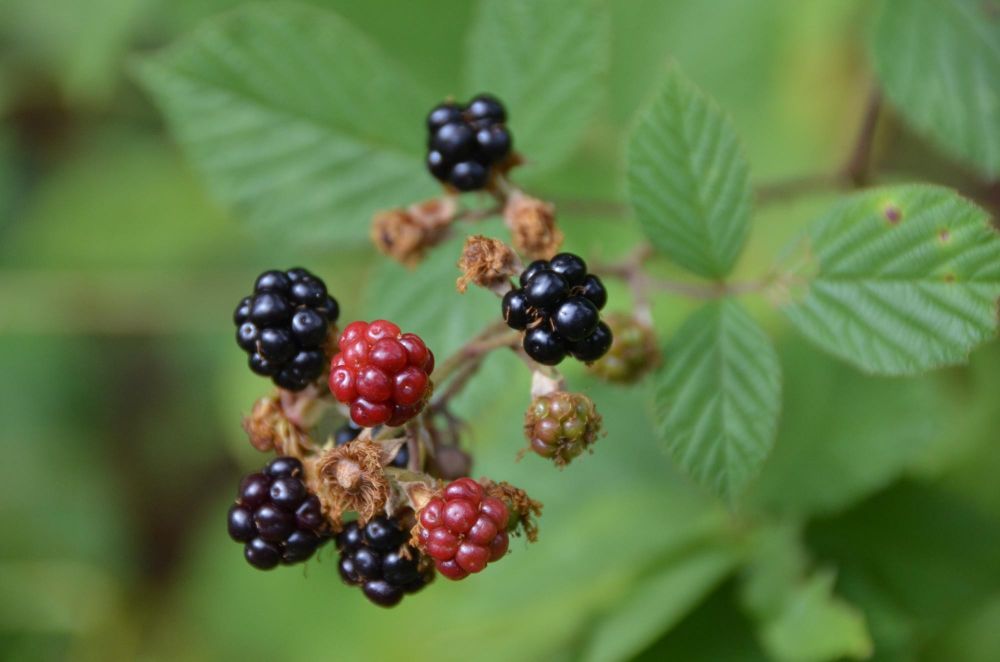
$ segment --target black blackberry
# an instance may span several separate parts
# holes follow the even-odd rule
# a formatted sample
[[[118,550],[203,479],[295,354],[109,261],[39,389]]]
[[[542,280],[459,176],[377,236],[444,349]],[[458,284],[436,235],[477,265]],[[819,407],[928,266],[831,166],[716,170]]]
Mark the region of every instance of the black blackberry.
[[[508,326],[517,330],[524,330],[523,349],[533,360],[546,365],[557,365],[568,354],[587,363],[596,361],[610,349],[612,337],[610,328],[600,320],[600,311],[607,302],[607,292],[598,276],[587,273],[587,266],[583,259],[574,254],[562,253],[549,260],[536,260],[528,265],[519,277],[520,287],[512,289],[504,296],[501,307],[504,319]]]
[[[327,361],[323,348],[330,326],[336,323],[339,313],[338,302],[329,295],[324,282],[303,268],[295,268],[284,272],[277,270],[266,271],[257,278],[253,294],[241,300],[234,313],[234,321],[237,327],[237,343],[248,355],[248,363],[252,371],[260,375],[271,377],[276,386],[293,391],[302,390],[321,375]]]
[[[231,539],[244,544],[244,556],[251,565],[262,570],[269,570],[280,564],[290,565],[309,559],[317,549],[329,539],[319,500],[315,495],[311,494],[302,479],[302,464],[295,458],[279,457],[268,464],[261,472],[250,474],[242,480],[237,500],[228,512],[228,529]]]
[[[337,430],[334,435],[335,445],[339,446],[350,442],[357,438],[360,433],[364,428],[356,425],[353,421],[349,420]],[[390,466],[400,468],[406,468],[409,462],[409,448],[407,443],[403,443],[399,448],[389,465]],[[373,434],[377,434],[381,427],[380,425],[373,429]]]
[[[512,137],[506,125],[506,111],[500,101],[488,94],[480,94],[464,106],[451,102],[442,103],[432,109],[426,118],[429,133],[427,163],[428,169],[435,178],[461,191],[479,190],[486,186],[494,169],[507,159],[512,150]]]
[[[392,518],[381,516],[369,521],[363,528],[356,522],[350,522],[336,537],[336,543],[341,555],[338,568],[343,581],[350,585],[359,586],[370,601],[380,606],[391,607],[399,603],[405,594],[417,592],[434,578],[433,564],[414,547],[408,544],[409,528],[404,523],[405,517],[399,516]]]

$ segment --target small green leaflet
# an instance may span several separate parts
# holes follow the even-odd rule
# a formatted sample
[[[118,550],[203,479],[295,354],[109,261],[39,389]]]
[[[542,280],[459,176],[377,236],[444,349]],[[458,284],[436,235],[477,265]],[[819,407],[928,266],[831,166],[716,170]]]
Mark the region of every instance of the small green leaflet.
[[[704,277],[721,278],[732,269],[745,243],[750,228],[751,191],[748,168],[735,131],[722,111],[674,68],[668,72],[661,91],[651,106],[642,116],[629,141],[627,159],[627,176],[630,200],[641,225],[655,248],[680,265]]]
[[[666,350],[669,360],[666,369],[656,377],[656,417],[659,433],[677,464],[696,480],[730,501],[734,500],[759,471],[774,442],[780,405],[781,377],[778,360],[770,340],[738,302],[725,299],[707,304],[684,324]]]
[[[799,275],[792,274],[791,300],[783,309],[795,326],[819,346],[866,372],[890,375],[911,375],[937,367],[965,362],[971,349],[997,334],[997,303],[1000,296],[1000,237],[985,212],[948,189],[932,186],[912,185],[872,190],[850,196],[812,226],[804,246],[806,269],[804,287],[796,287]]]

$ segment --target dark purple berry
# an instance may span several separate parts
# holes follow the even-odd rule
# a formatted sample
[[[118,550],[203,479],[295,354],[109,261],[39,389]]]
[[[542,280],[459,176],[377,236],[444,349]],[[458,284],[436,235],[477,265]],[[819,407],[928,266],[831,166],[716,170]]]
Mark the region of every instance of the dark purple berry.
[[[399,587],[395,586],[384,580],[366,581],[363,587],[363,592],[368,599],[379,606],[388,607],[394,606],[400,602],[403,596],[403,590]]]
[[[260,352],[269,361],[278,363],[282,363],[288,360],[296,352],[296,345],[289,331],[283,328],[265,328],[259,333]]]
[[[451,162],[446,159],[439,151],[431,150],[428,154],[426,161],[428,169],[434,177],[440,180],[446,179],[451,169]]]
[[[292,282],[284,272],[277,270],[270,270],[262,273],[257,279],[255,285],[255,292],[261,292],[266,291],[287,292]]]
[[[321,281],[311,278],[307,279],[301,279],[292,285],[290,293],[290,299],[296,305],[317,307],[321,305],[326,301],[327,295],[326,287]]]
[[[587,276],[587,266],[583,259],[571,253],[561,253],[552,258],[549,263],[549,268],[564,277],[571,287],[575,286],[582,285]]]
[[[541,271],[549,269],[549,262],[545,260],[535,260],[529,264],[521,274],[519,278],[519,283],[522,288],[526,286],[528,281]]]
[[[318,346],[323,342],[327,334],[328,325],[324,315],[313,309],[305,308],[298,311],[293,315],[291,323],[291,334],[298,346]]]
[[[264,469],[265,474],[274,478],[281,477],[301,475],[303,468],[301,461],[292,457],[279,457],[269,462]]]
[[[295,512],[296,524],[299,529],[305,529],[315,531],[322,529],[324,522],[321,505],[318,498],[314,495],[309,495],[298,507]]]
[[[257,341],[259,337],[259,333],[257,328],[252,322],[244,322],[237,330],[237,343],[244,351],[251,352],[256,351]]]
[[[582,286],[581,295],[590,300],[600,311],[604,307],[607,301],[607,293],[600,278],[594,275],[588,275],[584,281]]]
[[[238,501],[243,505],[249,508],[254,509],[265,503],[269,497],[269,493],[270,481],[268,477],[260,473],[255,473],[247,476],[241,481],[238,497]]]
[[[234,322],[237,326],[241,325],[249,319],[251,308],[250,309],[251,297],[245,297],[240,302],[234,312],[233,317]]]
[[[399,547],[406,538],[395,523],[383,516],[372,519],[365,527],[364,536],[366,544],[380,551],[388,551]]]
[[[462,161],[455,164],[451,170],[448,180],[453,186],[461,191],[470,191],[482,188],[488,180],[489,172],[486,167],[475,161]]]
[[[487,94],[480,94],[470,101],[467,106],[466,111],[472,121],[486,119],[491,120],[496,123],[502,123],[506,121],[506,112],[504,107],[500,101],[494,96]]]
[[[532,276],[524,288],[525,297],[529,305],[536,308],[549,309],[556,307],[566,298],[569,288],[567,281],[561,276],[549,270],[542,270]]]
[[[564,340],[560,335],[543,325],[528,330],[525,334],[523,345],[525,352],[535,361],[544,365],[556,365],[564,359],[566,354],[566,345]]]
[[[509,133],[504,127],[493,125],[494,126],[484,127],[477,130],[475,137],[479,153],[488,163],[496,162],[504,158],[510,152],[512,140]]]
[[[592,333],[580,341],[575,342],[570,345],[570,350],[574,357],[585,362],[592,362],[597,360],[603,356],[610,348],[613,340],[612,332],[606,323],[600,322]]]
[[[295,524],[294,517],[288,513],[274,505],[266,503],[254,512],[253,519],[259,535],[262,539],[273,542],[279,542],[283,540],[294,530]]]
[[[528,311],[529,308],[525,294],[522,290],[510,290],[504,296],[502,300],[502,314],[507,325],[511,328],[517,330],[524,330],[532,320],[532,318]]]
[[[308,490],[299,478],[295,477],[282,477],[274,480],[271,485],[269,494],[272,503],[282,509],[292,511],[305,499],[308,494]]]
[[[586,298],[574,295],[561,304],[555,312],[551,319],[556,332],[568,341],[579,341],[588,336],[595,330],[599,321],[599,312],[595,305]]]
[[[350,420],[349,420],[337,430],[334,437],[336,445],[340,446],[350,442],[357,438],[360,433],[364,428],[355,424]]]
[[[427,116],[427,127],[433,133],[438,129],[448,123],[459,122],[463,121],[462,114],[462,110],[459,105],[452,102],[446,102],[434,107]]]
[[[250,319],[260,327],[283,323],[287,320],[291,312],[291,307],[285,298],[277,293],[267,291],[254,295],[251,303]]]
[[[456,122],[444,125],[435,132],[430,144],[431,150],[439,152],[447,161],[456,162],[465,159],[471,156],[476,145],[475,136],[471,128],[463,123]]]
[[[247,542],[256,536],[256,529],[253,520],[252,512],[248,508],[234,504],[230,509],[228,515],[228,531],[230,536],[234,541],[243,542]]]
[[[281,559],[281,555],[280,548],[275,544],[264,540],[260,538],[254,538],[245,545],[244,554],[247,561],[253,566],[262,570],[267,570],[272,569],[280,563]]]
[[[367,547],[361,547],[353,554],[354,568],[359,578],[367,580],[374,579],[381,574],[381,556],[375,551]]]

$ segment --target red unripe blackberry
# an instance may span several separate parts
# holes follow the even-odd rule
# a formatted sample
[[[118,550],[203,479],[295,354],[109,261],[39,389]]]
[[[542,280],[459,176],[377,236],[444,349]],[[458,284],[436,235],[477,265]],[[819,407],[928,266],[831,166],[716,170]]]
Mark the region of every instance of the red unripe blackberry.
[[[399,603],[405,594],[417,592],[433,579],[433,567],[421,551],[405,543],[408,539],[408,529],[402,516],[391,518],[381,516],[370,520],[363,528],[356,522],[348,523],[342,532],[337,535],[336,542],[341,555],[338,568],[343,581],[350,585],[359,586],[370,601],[380,606],[390,607]]]
[[[434,367],[434,356],[418,336],[411,333],[402,333],[398,326],[385,320],[377,320],[370,323],[356,321],[345,327],[338,341],[339,351],[332,360],[329,381],[330,390],[339,402],[349,405],[352,422],[362,427],[374,427],[378,425],[400,426],[421,411],[432,391],[430,376]]]
[[[420,526],[419,540],[425,551],[433,559],[439,572],[450,579],[457,580],[481,571],[491,562],[499,560],[506,553],[509,541],[507,532],[508,510],[504,503],[498,499],[485,495],[482,486],[470,478],[460,478],[447,485],[441,496],[432,498],[417,515]]]
[[[237,343],[248,355],[248,365],[254,373],[270,377],[276,385],[287,390],[298,391],[305,388],[322,374],[326,362],[323,347],[330,327],[335,324],[339,315],[339,307],[335,299],[328,295],[324,282],[303,268],[296,268],[284,272],[277,270],[265,271],[257,278],[253,294],[243,299],[234,311],[234,321],[237,327]]]
[[[317,548],[328,540],[327,526],[318,498],[310,493],[302,478],[302,465],[296,458],[279,457],[267,465],[261,472],[250,474],[242,480],[237,500],[228,512],[228,532],[233,540],[244,543],[244,556],[250,565],[263,570],[271,569],[280,564],[292,564],[304,561],[311,557]]]

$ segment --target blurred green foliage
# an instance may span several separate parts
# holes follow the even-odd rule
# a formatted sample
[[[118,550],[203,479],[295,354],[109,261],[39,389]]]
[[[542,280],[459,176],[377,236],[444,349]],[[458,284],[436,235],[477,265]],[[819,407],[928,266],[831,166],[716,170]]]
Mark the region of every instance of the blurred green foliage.
[[[569,382],[595,399],[609,431],[594,453],[560,473],[532,456],[516,464],[525,384],[510,385],[515,358],[495,355],[457,407],[472,422],[467,439],[476,456],[475,473],[512,481],[546,504],[539,544],[513,543],[511,558],[461,585],[442,581],[390,612],[378,610],[340,583],[330,548],[306,568],[263,573],[249,569],[221,526],[239,476],[262,461],[244,441],[239,418],[268,386],[248,373],[232,342],[229,311],[260,269],[302,263],[322,275],[349,317],[392,316],[446,354],[495,313],[495,302],[481,292],[453,294],[455,245],[445,245],[414,277],[356,242],[275,240],[297,231],[292,223],[264,233],[214,202],[131,74],[136,63],[212,16],[244,3],[234,0],[8,0],[0,5],[0,423],[0,659],[395,659],[708,660],[825,659],[872,654],[872,660],[1000,660],[1000,500],[998,496],[1000,349],[995,342],[973,353],[969,364],[908,381],[867,377],[793,338],[785,320],[763,299],[747,298],[747,305],[775,340],[785,381],[778,441],[742,507],[733,511],[682,476],[654,440],[647,387],[611,388],[568,368]],[[593,77],[592,113],[578,144],[558,168],[525,169],[531,189],[565,203],[560,217],[569,248],[598,260],[623,255],[641,237],[635,221],[580,201],[622,200],[624,136],[669,61],[674,60],[729,113],[743,143],[754,184],[831,171],[846,158],[874,75],[865,48],[873,8],[861,0],[626,0],[607,3],[611,40],[605,68]],[[464,58],[469,28],[480,12],[502,12],[503,3],[315,1],[366,33],[432,99],[477,87]],[[888,166],[884,179],[927,179],[981,191],[984,183],[891,115],[877,142]],[[756,277],[769,267],[775,253],[830,204],[830,194],[817,193],[761,207],[735,277]],[[693,305],[665,295],[654,306],[659,331],[670,339]],[[369,220],[359,214],[348,234],[363,238]],[[613,289],[611,308],[628,308],[626,291]],[[420,136],[423,109],[412,107],[413,136]],[[413,187],[427,187],[429,178],[416,168]],[[555,136],[551,153],[571,149]]]

